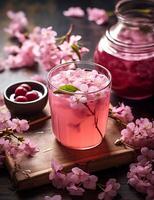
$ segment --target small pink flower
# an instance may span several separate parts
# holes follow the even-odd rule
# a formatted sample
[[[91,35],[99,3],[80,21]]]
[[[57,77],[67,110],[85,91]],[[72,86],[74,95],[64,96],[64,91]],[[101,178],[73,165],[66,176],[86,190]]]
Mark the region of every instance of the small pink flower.
[[[51,180],[54,187],[58,188],[59,189],[63,188],[64,189],[67,185],[68,181],[67,183],[66,175],[60,172],[51,172],[49,175],[49,180]]]
[[[72,177],[71,178],[75,180],[75,183],[78,183],[83,182],[87,180],[89,176],[89,174],[85,172],[81,169],[77,167],[73,167],[75,168],[72,168]]]
[[[55,195],[51,197],[47,196],[45,196],[44,200],[62,200],[62,199],[61,195]]]
[[[36,148],[36,144],[35,146],[29,139],[27,139],[20,145],[20,149],[22,149],[23,150],[25,155],[32,157],[33,156],[39,151],[37,147]]]
[[[73,184],[71,185],[66,187],[66,188],[69,192],[70,195],[78,196],[82,196],[83,195],[85,191],[82,187],[78,187]]]
[[[10,45],[12,46],[6,46],[4,47],[4,51],[8,54],[18,54],[20,50],[20,48],[19,47],[15,45]]]
[[[87,8],[88,18],[89,21],[94,21],[97,23],[95,24],[101,25],[108,21],[108,16],[105,10],[104,9],[92,8]]]
[[[133,116],[131,108],[129,106],[125,106],[122,102],[119,107],[113,107],[112,110],[113,116],[117,117],[118,118],[124,122],[126,123],[131,122],[134,118],[134,116]]]
[[[88,179],[83,182],[83,187],[87,189],[95,190],[96,188],[96,184],[98,180],[98,177],[93,175],[89,175]]]
[[[79,7],[70,7],[69,9],[63,12],[64,16],[71,17],[83,17],[85,14],[83,10]]]
[[[7,128],[8,128],[8,121],[10,120],[11,116],[10,112],[6,110],[1,109],[0,112],[0,130]]]
[[[98,198],[100,200],[112,200],[117,194],[118,189],[119,191],[120,185],[120,184],[116,182],[116,179],[109,179],[106,184],[106,186],[103,192],[99,193]]]
[[[51,167],[54,172],[57,172],[62,170],[63,168],[63,166],[59,164],[56,160],[53,159],[51,162]]]
[[[27,27],[28,23],[28,21],[26,17],[24,12],[22,11],[16,12],[16,13],[12,11],[8,11],[7,14],[8,17],[11,21],[8,27],[4,29],[5,31],[5,32],[9,33],[11,37],[15,37],[16,35],[16,33],[21,32]]]
[[[17,131],[15,132],[21,133],[28,130],[29,129],[29,125],[27,120],[22,119],[22,120],[16,118],[8,121],[8,125],[11,129]]]

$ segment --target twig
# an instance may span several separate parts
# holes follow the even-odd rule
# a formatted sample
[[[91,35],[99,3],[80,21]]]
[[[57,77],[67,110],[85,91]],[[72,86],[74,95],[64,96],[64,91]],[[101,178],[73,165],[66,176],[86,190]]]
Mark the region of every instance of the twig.
[[[45,121],[51,118],[51,115],[50,115],[48,116],[47,116],[34,120],[30,122],[29,123],[30,126],[32,126],[44,121]]]
[[[99,133],[101,137],[102,138],[103,138],[102,134],[98,126],[98,118],[96,118],[96,114],[94,109],[94,111],[91,110],[87,103],[84,103],[84,104],[92,115],[94,116],[94,119],[95,127]]]

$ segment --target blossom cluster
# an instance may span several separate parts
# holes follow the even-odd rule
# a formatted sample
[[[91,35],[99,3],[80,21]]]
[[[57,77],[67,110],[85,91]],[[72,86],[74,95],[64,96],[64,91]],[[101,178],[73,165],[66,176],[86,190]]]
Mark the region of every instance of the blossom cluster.
[[[14,45],[10,46],[6,46],[4,49],[8,56],[6,60],[2,62],[0,66],[4,66],[4,63],[8,67],[13,69],[16,68],[27,67],[31,67],[38,63],[42,66],[47,70],[50,70],[54,66],[61,63],[71,61],[80,60],[83,54],[89,51],[87,48],[80,45],[80,41],[82,37],[79,35],[72,35],[72,26],[66,35],[59,38],[58,39],[56,31],[54,31],[52,27],[44,28],[38,27],[34,27],[31,33],[25,32],[25,30],[28,24],[28,21],[25,14],[21,11],[16,13],[9,10],[7,14],[11,21],[8,27],[4,29],[10,36],[15,38],[18,40],[19,44]]]
[[[151,150],[146,147],[142,147],[144,148],[141,148],[141,156],[140,154],[137,158],[137,162],[130,165],[130,170],[127,175],[128,179],[128,183],[135,188],[138,192],[147,194],[146,195],[146,200],[153,200],[154,198],[154,168],[153,170],[154,162],[154,150]]]
[[[121,104],[120,107],[113,107],[110,112],[111,117],[117,120],[121,120],[122,124],[126,126],[125,127],[121,132],[121,141],[126,144],[136,149],[141,149],[141,153],[142,154],[137,157],[137,162],[135,163],[130,164],[130,168],[128,174],[127,173],[128,182],[131,186],[135,188],[138,192],[146,194],[146,200],[153,200],[154,198],[154,169],[153,171],[154,161],[154,121],[151,121],[147,118],[143,118],[137,119],[134,121],[132,121],[134,118],[130,107],[123,104]],[[125,122],[126,124],[122,123]]]
[[[103,9],[95,8],[89,8],[91,7],[87,8],[87,13],[89,22],[90,21],[94,21],[97,25],[101,25],[107,22],[109,17],[108,16],[107,12]],[[69,9],[63,12],[64,15],[68,17],[84,17],[85,15],[85,13],[83,9],[79,7],[70,7]]]
[[[56,160],[52,160],[51,166],[52,168],[52,170],[49,176],[49,178],[52,182],[53,186],[54,186],[59,189],[66,189],[69,193],[70,195],[81,196],[84,194],[85,190],[86,189],[91,190],[95,190],[97,186],[98,178],[98,177],[94,175],[90,175],[90,174],[77,167],[72,168],[71,172],[65,173],[62,172],[63,168],[63,166],[58,163],[57,162]],[[112,198],[116,196],[117,192],[120,187],[120,184],[115,181],[117,180],[113,179],[109,179],[106,184],[104,188],[103,188],[102,184],[99,184],[99,187],[104,191],[101,191],[98,195],[98,199],[102,200],[105,199],[111,200]],[[59,195],[56,195],[52,197],[47,196],[46,195],[45,200],[59,200],[63,198]]]
[[[126,128],[121,131],[121,135],[122,135],[121,139],[127,144],[135,148],[148,147],[153,149],[154,147],[154,121],[150,121],[149,119],[145,118],[139,118],[141,119],[136,119],[136,121],[135,122],[131,122],[127,124]]]
[[[24,139],[21,135],[19,137],[19,134],[21,134],[28,130],[29,129],[29,125],[27,120],[23,119],[19,120],[21,119],[15,118],[11,119],[11,115],[10,112],[5,109],[4,110],[2,106],[0,108],[0,165],[2,165],[4,158],[4,154],[6,153],[15,158],[20,154],[28,156],[33,156],[38,150],[36,146],[28,139]],[[18,135],[16,134],[17,132],[18,134]]]
[[[73,87],[77,90],[75,91],[74,91],[73,95],[70,95],[70,105],[74,108],[80,103],[85,103],[89,100],[88,99],[92,100],[93,99],[97,99],[108,94],[109,93],[108,88],[106,89],[101,90],[101,89],[106,87],[109,83],[109,79],[104,75],[99,73],[95,70],[90,71],[86,71],[85,69],[76,68],[76,70],[71,69],[65,70],[67,71],[62,71],[55,75],[51,78],[51,84],[54,85],[55,88],[60,88],[64,86],[71,87]],[[92,93],[95,92],[95,94]]]

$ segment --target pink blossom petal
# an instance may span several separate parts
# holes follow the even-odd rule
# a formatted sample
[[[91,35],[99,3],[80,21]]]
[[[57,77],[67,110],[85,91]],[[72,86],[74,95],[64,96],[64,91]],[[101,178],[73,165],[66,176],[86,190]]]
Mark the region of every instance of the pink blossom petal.
[[[97,23],[95,24],[101,25],[107,22],[108,21],[108,17],[107,13],[104,9],[92,8],[87,8],[88,20],[90,21],[94,21]]]
[[[27,120],[22,119],[22,120],[15,118],[16,119],[9,120],[8,123],[9,127],[13,129],[11,130],[14,130],[18,132],[19,133],[21,133],[28,130],[29,129],[29,125]]]
[[[85,190],[83,188],[79,187],[76,186],[72,184],[73,185],[71,185],[65,188],[69,191],[70,196],[71,195],[76,196],[82,196],[84,194]]]
[[[63,12],[64,16],[71,17],[83,17],[85,15],[84,10],[79,7],[70,7],[69,9]]]

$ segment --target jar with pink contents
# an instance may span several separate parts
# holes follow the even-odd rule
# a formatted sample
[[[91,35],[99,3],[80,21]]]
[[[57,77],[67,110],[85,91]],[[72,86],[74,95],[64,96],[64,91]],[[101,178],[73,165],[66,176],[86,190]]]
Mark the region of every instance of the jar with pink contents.
[[[112,87],[115,92],[120,96],[130,99],[142,99],[150,97],[154,94],[154,0],[144,0],[140,1],[136,0],[119,0],[116,6],[115,12],[118,19],[116,24],[112,26],[107,30],[105,35],[101,39],[96,49],[94,54],[94,58],[95,62],[104,66],[109,69],[112,75],[113,79],[113,83]]]

